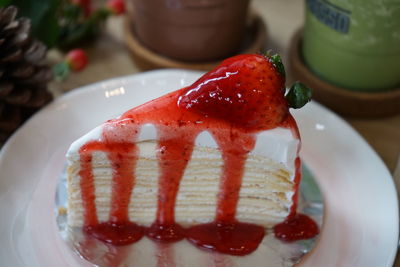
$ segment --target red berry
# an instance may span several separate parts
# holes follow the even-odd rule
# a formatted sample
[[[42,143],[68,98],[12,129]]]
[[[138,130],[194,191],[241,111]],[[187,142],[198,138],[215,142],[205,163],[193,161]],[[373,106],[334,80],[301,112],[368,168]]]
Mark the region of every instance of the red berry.
[[[91,0],[70,0],[72,4],[79,6],[82,8],[84,13],[85,17],[88,17],[90,15],[91,11]]]
[[[193,84],[185,89],[179,99],[178,105],[183,108],[211,117],[222,119],[239,126],[254,129],[261,129],[273,128],[279,125],[285,118],[288,113],[288,105],[286,99],[284,98],[285,84],[284,76],[278,70],[268,57],[261,55],[239,55],[225,60],[213,70],[207,73]]]
[[[125,4],[123,0],[109,0],[106,5],[106,6],[113,14],[118,15],[123,14],[125,11]]]
[[[75,71],[79,71],[85,68],[88,62],[88,60],[85,51],[81,49],[75,49],[68,52],[68,54],[66,56],[66,61],[69,65],[72,70]]]

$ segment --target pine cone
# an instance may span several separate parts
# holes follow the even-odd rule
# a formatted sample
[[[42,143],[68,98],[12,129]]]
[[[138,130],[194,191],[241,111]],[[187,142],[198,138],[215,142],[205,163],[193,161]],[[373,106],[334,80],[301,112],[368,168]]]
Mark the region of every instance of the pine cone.
[[[3,141],[27,119],[34,113],[52,99],[52,95],[47,90],[47,84],[52,78],[52,72],[50,68],[43,63],[48,49],[39,41],[32,38],[30,34],[31,28],[31,23],[29,19],[25,18],[16,18],[18,10],[13,5],[5,8],[0,8],[0,142]]]

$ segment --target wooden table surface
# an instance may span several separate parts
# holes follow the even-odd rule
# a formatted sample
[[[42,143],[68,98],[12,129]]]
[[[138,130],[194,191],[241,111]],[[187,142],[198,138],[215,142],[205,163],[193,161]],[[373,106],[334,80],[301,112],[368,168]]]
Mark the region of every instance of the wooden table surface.
[[[110,78],[126,75],[134,74],[140,71],[130,57],[127,49],[124,44],[123,29],[123,18],[119,17],[110,19],[106,24],[104,32],[97,41],[91,45],[83,48],[88,52],[90,62],[88,67],[82,72],[71,75],[67,81],[60,83],[55,82],[50,85],[53,92],[58,95],[78,87],[91,83]],[[266,48],[272,49],[282,55],[284,62],[287,62],[287,57],[288,49],[292,35],[303,24],[304,18],[304,2],[296,0],[253,0],[252,5],[262,16],[267,24],[269,34]],[[344,118],[347,122],[355,128],[375,150],[379,155],[392,173],[394,172],[400,156],[400,115],[382,119],[364,119]],[[51,52],[51,57],[56,58],[60,56],[55,52]],[[400,261],[398,258],[394,266],[400,267]],[[288,73],[288,80],[290,80],[290,73]],[[395,184],[400,184],[397,180]]]

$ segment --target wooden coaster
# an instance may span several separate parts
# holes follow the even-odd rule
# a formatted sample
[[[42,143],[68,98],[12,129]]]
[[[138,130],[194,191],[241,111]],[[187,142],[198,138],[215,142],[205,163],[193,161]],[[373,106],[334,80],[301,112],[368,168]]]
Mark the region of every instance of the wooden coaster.
[[[330,108],[343,115],[368,118],[381,117],[393,115],[400,113],[400,88],[382,92],[361,92],[348,90],[329,83],[321,79],[306,66],[301,55],[301,49],[302,29],[299,29],[294,35],[291,41],[290,49],[289,62],[291,71],[294,78],[302,82],[311,88],[313,92],[313,98]]]
[[[140,69],[145,70],[160,68],[178,68],[200,70],[211,70],[220,63],[221,60],[209,62],[187,62],[176,60],[154,52],[141,44],[134,33],[133,28],[134,18],[132,18],[132,14],[130,11],[130,16],[127,16],[124,25],[124,35],[126,44],[131,53],[131,55]],[[253,13],[250,17],[248,28],[246,31],[247,37],[246,35],[243,41],[242,48],[237,54],[253,53],[263,52],[267,37],[267,28],[261,17],[257,14]]]

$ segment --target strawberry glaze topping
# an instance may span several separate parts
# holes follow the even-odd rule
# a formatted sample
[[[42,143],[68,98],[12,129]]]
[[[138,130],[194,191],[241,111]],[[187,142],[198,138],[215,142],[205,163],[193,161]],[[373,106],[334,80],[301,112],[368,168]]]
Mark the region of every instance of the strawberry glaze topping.
[[[214,70],[204,75],[192,85],[158,98],[128,111],[118,119],[105,122],[100,140],[88,142],[79,151],[81,159],[80,183],[84,208],[84,229],[86,233],[111,244],[120,245],[136,242],[144,235],[161,242],[171,242],[186,238],[194,244],[202,248],[234,255],[246,255],[257,249],[265,234],[264,228],[260,226],[236,221],[236,212],[244,167],[248,154],[255,146],[257,132],[280,127],[291,128],[294,137],[299,139],[298,127],[288,110],[288,104],[284,96],[284,77],[269,58],[261,55],[240,55],[226,60]],[[196,137],[201,131],[209,131],[216,141],[221,151],[224,164],[221,176],[214,223],[196,225],[185,230],[175,222],[174,209],[180,182],[193,150]],[[156,126],[158,135],[157,156],[160,168],[156,221],[148,228],[139,226],[129,220],[128,209],[135,182],[135,169],[138,153],[136,142],[142,125],[150,123]],[[93,175],[91,162],[94,151],[103,151],[107,154],[113,168],[112,195],[110,217],[108,222],[99,223],[96,212]],[[288,219],[294,221],[296,217],[297,194],[295,194]],[[296,193],[300,180],[300,159],[296,158],[295,186]],[[290,236],[276,231],[288,231],[286,227],[275,228],[277,238],[285,236],[284,241],[290,241]],[[295,231],[305,231],[301,224]],[[315,231],[306,237],[315,236],[319,232]]]

